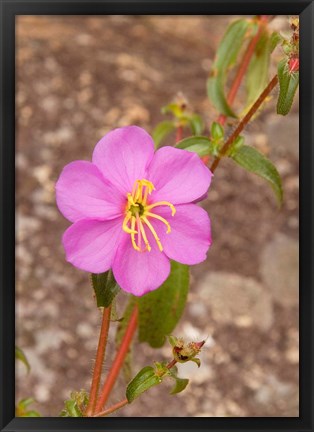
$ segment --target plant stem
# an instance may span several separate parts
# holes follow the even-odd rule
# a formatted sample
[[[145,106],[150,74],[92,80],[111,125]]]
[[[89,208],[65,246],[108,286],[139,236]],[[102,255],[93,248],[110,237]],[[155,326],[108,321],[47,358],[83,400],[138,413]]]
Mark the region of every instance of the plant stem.
[[[113,405],[107,409],[100,412],[94,415],[94,417],[100,417],[108,415],[119,409],[128,404],[128,400],[126,399],[123,400]]]
[[[210,170],[214,172],[218,165],[221,159],[227,152],[231,145],[234,141],[236,139],[264,101],[266,98],[277,84],[278,82],[278,77],[279,76],[275,75],[264,90],[256,101],[252,106],[248,112],[240,122],[236,128],[227,140],[221,149],[218,157],[214,160]]]
[[[95,364],[93,374],[90,393],[89,398],[89,402],[86,411],[85,416],[91,416],[94,414],[100,381],[103,363],[105,355],[106,348],[108,337],[109,326],[110,324],[111,306],[107,307],[109,308],[104,308],[103,312],[101,328],[98,345]]]
[[[100,417],[108,415],[119,409],[128,404],[128,400],[126,399],[123,400],[100,412],[99,412],[92,417]],[[169,369],[171,369],[177,362],[174,358],[172,361],[168,363],[166,367]]]
[[[96,409],[95,411],[97,415],[105,404],[114,385],[120,370],[122,366],[129,349],[129,347],[137,327],[138,311],[137,304],[134,308],[127,327],[125,334],[123,338],[119,349],[114,360],[106,380],[101,391],[100,396],[96,405]]]
[[[230,106],[233,103],[240,86],[240,85],[249,65],[251,58],[254,53],[255,48],[262,34],[262,32],[268,20],[268,16],[262,15],[259,19],[259,27],[257,32],[250,42],[246,50],[242,60],[240,64],[233,82],[227,97],[227,101]],[[227,118],[228,117],[222,114],[218,118],[218,122],[223,126]]]
[[[174,358],[166,367],[169,369],[171,369],[177,362]]]
[[[183,132],[183,128],[182,126],[178,126],[176,130],[176,135],[175,142],[177,143],[182,140]]]

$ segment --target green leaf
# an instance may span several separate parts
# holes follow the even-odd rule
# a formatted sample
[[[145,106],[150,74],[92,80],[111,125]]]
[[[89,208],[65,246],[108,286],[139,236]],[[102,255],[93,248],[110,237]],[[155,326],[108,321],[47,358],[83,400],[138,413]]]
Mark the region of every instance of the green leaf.
[[[218,141],[224,138],[224,128],[217,122],[213,122],[211,128],[211,136],[213,140]]]
[[[176,148],[183,149],[188,151],[197,153],[201,157],[205,156],[210,154],[216,156],[218,155],[218,151],[217,146],[215,146],[211,140],[205,136],[192,136],[194,137],[189,137],[182,140],[178,142],[175,146]]]
[[[204,129],[204,123],[202,117],[197,114],[192,114],[189,118],[189,124],[193,135],[201,135]]]
[[[16,359],[21,361],[25,366],[28,373],[30,370],[30,365],[27,359],[25,354],[24,354],[23,350],[16,346],[15,347],[15,357]]]
[[[259,41],[256,46],[254,53],[250,62],[246,77],[247,101],[247,106],[250,107],[256,100],[265,88],[269,80],[269,70],[271,53],[282,39],[278,32],[274,32],[270,35],[267,29],[264,29]]]
[[[296,91],[298,87],[299,81],[299,71],[294,72],[290,72],[289,69],[288,64],[286,59],[283,59],[278,66],[278,72],[279,86],[280,88],[279,93],[279,97],[277,103],[277,113],[283,115],[287,115],[291,108]]]
[[[270,185],[274,191],[277,198],[280,204],[282,203],[283,195],[281,180],[280,176],[276,168],[271,161],[258,151],[254,148],[249,146],[243,145],[230,154],[230,157],[243,168],[250,172],[254,173],[269,182]]]
[[[40,413],[34,410],[27,410],[28,406],[35,402],[36,402],[34,398],[25,398],[21,400],[20,400],[17,405],[15,411],[16,417],[41,417]]]
[[[281,44],[284,40],[284,38],[278,32],[275,31],[271,34],[270,39],[270,48],[271,54],[280,42]]]
[[[60,416],[63,417],[83,417],[85,411],[88,404],[88,395],[86,391],[84,390],[80,390],[82,391],[73,391],[70,396],[70,399],[69,399],[64,402],[65,404],[64,409],[61,411]]]
[[[161,287],[154,291],[138,298],[139,314],[139,341],[146,342],[153,347],[161,347],[164,343],[167,335],[171,334],[178,322],[183,312],[185,306],[189,285],[189,266],[172,261],[171,264],[171,272],[168,278]]]
[[[163,114],[172,113],[176,118],[180,118],[181,117],[184,110],[180,104],[176,102],[173,102],[161,108],[162,115]]]
[[[130,296],[129,300],[125,308],[123,315],[123,319],[119,322],[116,333],[115,338],[116,346],[120,346],[122,339],[124,335],[129,322],[130,317],[136,304],[136,300],[134,296]],[[123,364],[123,374],[126,382],[130,382],[132,375],[132,354],[133,348],[134,338],[133,338]]]
[[[162,382],[162,378],[156,375],[154,368],[150,366],[146,366],[137,374],[127,387],[126,392],[126,396],[129,403],[130,403],[144,392],[150,388],[161,383]]]
[[[97,303],[97,307],[109,307],[115,297],[119,293],[120,288],[115,279],[111,270],[107,271],[108,272],[97,274],[91,274],[92,283],[95,293]]]
[[[175,384],[172,389],[171,388],[170,394],[176,394],[182,392],[187,386],[189,382],[189,380],[188,379],[180,378],[177,375],[178,371],[176,366],[175,366],[169,370],[168,375],[175,380]]]
[[[228,28],[217,50],[216,56],[210,76],[207,82],[207,92],[209,98],[220,113],[230,117],[236,117],[236,115],[230,107],[227,102],[224,91],[224,87],[228,71],[235,63],[241,48],[248,29],[251,24],[247,19],[239,19],[232,23]]]
[[[158,148],[161,143],[166,137],[168,135],[175,130],[176,127],[173,121],[162,121],[155,127],[152,133],[152,137],[154,141],[155,145],[155,148]]]
[[[175,379],[175,384],[173,388],[171,390],[170,394],[176,394],[182,392],[187,386],[189,382],[189,380],[187,379],[185,379],[177,377]]]
[[[218,111],[222,114],[226,116],[235,118],[238,116],[234,112],[229,106],[226,99],[224,91],[224,83],[221,76],[214,76],[207,79],[207,93],[209,98]]]

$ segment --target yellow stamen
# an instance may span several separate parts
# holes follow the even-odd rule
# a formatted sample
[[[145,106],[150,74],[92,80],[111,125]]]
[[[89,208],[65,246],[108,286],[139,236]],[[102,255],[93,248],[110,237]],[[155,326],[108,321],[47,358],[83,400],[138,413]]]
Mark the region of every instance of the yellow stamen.
[[[134,216],[132,216],[131,221],[131,231],[132,229],[131,238],[132,244],[135,250],[140,251],[142,251],[141,250],[137,244],[136,245],[135,238],[135,233],[137,233],[137,231],[135,231],[135,226],[136,220]]]
[[[146,215],[159,220],[164,223],[167,227],[167,231],[166,232],[167,234],[171,232],[171,228],[170,225],[166,219],[156,214],[149,212],[145,212],[145,216]]]
[[[136,231],[134,231],[128,227],[128,223],[132,217],[132,213],[129,211],[128,211],[124,219],[123,223],[122,228],[125,232],[130,234],[134,233],[134,234],[138,232]]]
[[[140,231],[142,235],[144,242],[146,246],[146,248],[149,252],[151,249],[151,247],[149,243],[146,235],[145,230],[144,228],[141,220],[139,220],[139,225]]]
[[[130,206],[134,206],[138,207],[139,206],[137,202],[134,199],[132,195],[133,194],[128,193],[127,195],[128,201],[128,208],[129,210]]]
[[[132,192],[127,194],[127,202],[125,212],[125,217],[123,221],[122,228],[125,232],[130,234],[133,248],[140,252],[151,251],[151,246],[147,237],[144,224],[146,224],[154,238],[160,251],[164,251],[160,240],[153,226],[150,222],[147,217],[157,219],[166,225],[167,229],[166,233],[171,233],[171,227],[167,220],[163,217],[150,211],[157,206],[166,206],[170,207],[172,216],[174,216],[176,209],[170,202],[162,201],[147,205],[148,196],[150,195],[155,188],[151,181],[144,179],[134,181]],[[142,249],[142,238],[145,244],[145,249]]]
[[[172,216],[174,216],[176,212],[174,205],[169,202],[165,201],[161,201],[152,204],[145,207],[146,210],[150,210],[155,207],[160,206],[169,206],[171,208]]]
[[[146,217],[147,216],[142,216],[143,221],[144,221],[152,233],[154,238],[155,238],[157,244],[160,251],[162,252],[163,250],[163,248],[160,240],[155,230],[149,221]]]

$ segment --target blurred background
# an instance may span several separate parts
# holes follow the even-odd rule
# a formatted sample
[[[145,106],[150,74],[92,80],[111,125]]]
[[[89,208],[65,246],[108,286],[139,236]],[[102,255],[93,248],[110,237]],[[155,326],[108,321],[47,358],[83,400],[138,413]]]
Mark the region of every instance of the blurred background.
[[[29,375],[21,363],[17,363],[16,399],[32,396],[38,401],[34,406],[45,416],[58,416],[71,390],[89,389],[100,323],[100,314],[96,307],[88,275],[66,263],[61,242],[62,234],[69,224],[58,211],[55,201],[54,185],[64,165],[75,159],[90,159],[95,144],[108,131],[115,127],[136,124],[151,132],[157,123],[165,119],[159,110],[181,91],[208,125],[218,116],[207,98],[205,84],[219,42],[233,16],[20,16],[17,20],[16,169],[17,182],[16,199],[17,244],[16,249],[16,343],[26,354],[32,367]],[[208,337],[201,356],[202,364],[198,370],[195,363],[180,365],[180,376],[191,379],[187,389],[179,395],[170,397],[167,384],[153,388],[132,404],[113,414],[119,416],[236,416],[299,416],[298,285],[298,106],[296,102],[287,117],[277,116],[275,110],[277,89],[258,118],[247,127],[245,134],[247,144],[253,145],[274,161],[282,177],[285,196],[283,206],[279,210],[272,191],[264,181],[244,171],[229,160],[223,160],[217,170],[205,206],[212,220],[213,242],[207,261],[191,269],[191,288],[185,312],[174,334],[196,340]],[[146,365],[171,358],[171,347],[167,345],[156,351],[145,345],[135,345],[133,374]],[[123,399],[126,383],[122,376],[111,395],[112,404]],[[288,29],[287,17],[280,16],[271,21],[270,28],[284,31]],[[113,353],[116,322],[111,326],[106,371]],[[273,54],[273,60],[282,56],[280,49]],[[166,142],[174,144],[174,134]],[[276,72],[276,60],[271,69]]]

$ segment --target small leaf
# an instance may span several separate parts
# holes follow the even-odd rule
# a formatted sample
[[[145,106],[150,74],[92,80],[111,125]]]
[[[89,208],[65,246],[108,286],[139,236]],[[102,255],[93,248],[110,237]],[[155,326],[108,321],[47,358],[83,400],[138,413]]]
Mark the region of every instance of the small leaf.
[[[15,347],[15,357],[16,359],[21,361],[25,366],[28,373],[30,370],[30,365],[27,359],[25,354],[24,354],[23,350],[16,346]]]
[[[224,83],[221,77],[217,76],[212,76],[207,81],[207,93],[209,98],[218,111],[222,114],[226,116],[235,118],[238,116],[234,112],[230,107],[227,102],[224,91]]]
[[[197,114],[192,114],[189,118],[189,124],[193,135],[201,135],[204,129],[204,123],[202,117]]]
[[[212,139],[218,141],[222,139],[223,139],[224,135],[224,130],[222,126],[217,122],[213,122],[211,128],[211,135]]]
[[[281,180],[280,176],[276,168],[271,161],[258,151],[255,148],[243,145],[232,153],[230,155],[231,158],[243,168],[250,172],[254,173],[264,179],[268,181],[275,193],[278,200],[280,204],[282,203],[283,195]]]
[[[36,402],[34,398],[25,398],[21,400],[20,400],[17,405],[15,411],[16,417],[41,417],[40,413],[34,410],[27,410],[28,406],[35,402]]]
[[[162,115],[163,114],[172,113],[176,118],[180,118],[184,110],[181,105],[181,104],[174,102],[173,102],[161,108]]]
[[[130,403],[144,392],[150,388],[161,383],[163,378],[157,376],[154,368],[150,366],[146,366],[137,374],[127,387],[126,392],[126,396],[129,403]]]
[[[175,130],[176,127],[173,121],[163,121],[158,124],[154,129],[152,133],[152,137],[154,141],[155,145],[155,148],[158,148],[161,143],[166,137],[168,135]]]
[[[277,104],[277,113],[283,115],[287,115],[291,108],[296,91],[298,87],[299,81],[299,71],[291,72],[289,70],[288,64],[286,58],[279,63],[278,68],[278,76],[280,89],[279,92],[279,96]]]
[[[175,380],[175,384],[173,388],[171,389],[170,393],[171,395],[179,393],[183,391],[187,386],[189,382],[189,380],[188,379],[180,378],[177,375],[178,372],[177,367],[173,367],[169,372],[170,377],[174,379]]]
[[[270,57],[272,52],[275,48],[282,38],[278,32],[273,32],[270,36],[267,29],[265,28],[255,48],[254,54],[251,59],[246,76],[247,102],[247,107],[250,107],[256,100],[268,83],[269,79],[269,75]]]
[[[224,87],[228,71],[235,63],[241,48],[248,29],[252,23],[245,19],[239,19],[232,23],[228,28],[217,50],[216,57],[212,69],[211,74],[207,82],[207,92],[209,98],[220,113],[230,117],[237,117],[227,102],[225,95]]]
[[[175,384],[170,393],[171,395],[176,394],[182,392],[187,386],[190,380],[176,377],[175,382]]]
[[[168,278],[160,288],[137,299],[139,308],[139,341],[146,342],[153,347],[161,347],[164,343],[167,335],[171,334],[182,314],[185,306],[189,285],[189,266],[172,261],[171,264],[171,272]]]
[[[193,137],[189,137],[182,140],[175,145],[176,148],[183,149],[188,151],[197,153],[201,157],[211,154],[210,155],[218,156],[218,151],[217,146],[215,146],[211,140],[205,136],[195,136]]]
[[[82,391],[73,391],[70,396],[70,399],[66,400],[64,409],[61,411],[60,416],[63,417],[83,417],[85,411],[88,404],[88,395],[86,391],[84,390],[80,390]]]
[[[97,274],[91,274],[92,284],[95,292],[97,304],[97,307],[109,307],[115,297],[119,293],[120,288],[115,279],[111,270],[107,271],[108,272]]]

